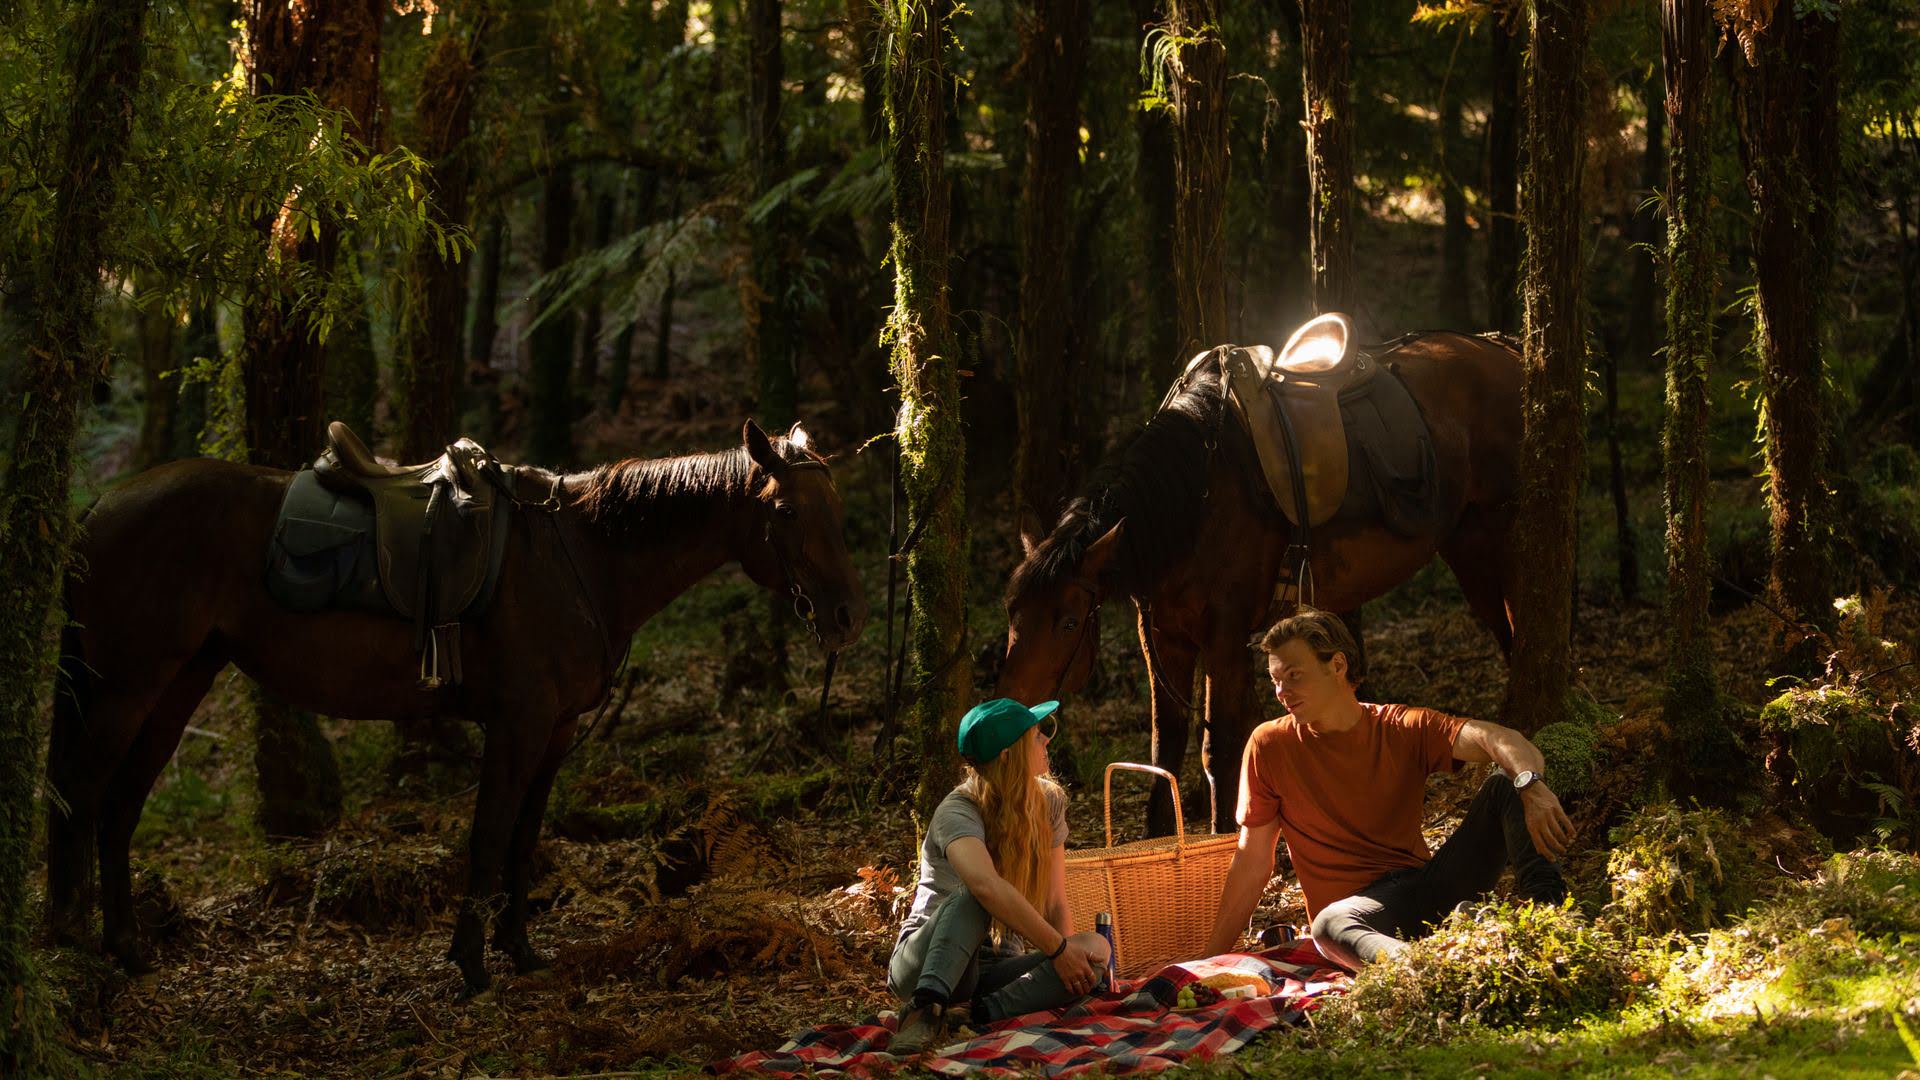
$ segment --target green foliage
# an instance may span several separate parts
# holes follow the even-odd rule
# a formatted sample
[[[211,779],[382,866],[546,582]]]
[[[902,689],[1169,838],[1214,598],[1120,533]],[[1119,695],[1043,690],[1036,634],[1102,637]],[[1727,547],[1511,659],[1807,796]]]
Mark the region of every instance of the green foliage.
[[[1754,895],[1756,883],[1753,853],[1723,812],[1716,809],[1684,810],[1668,803],[1643,808],[1609,834],[1613,847],[1606,866],[1613,896],[1607,912],[1641,934],[1691,933],[1715,927],[1744,912]]]
[[[1669,962],[1659,987],[1660,998],[1671,1006],[1697,1009],[1706,1015],[1751,1011],[1763,998],[1778,1008],[1801,1009],[1812,1003],[1839,1003],[1864,991],[1870,997],[1886,979],[1911,985],[1920,971],[1920,858],[1882,850],[1863,850],[1833,856],[1814,879],[1795,883],[1753,909],[1746,922],[1713,931]]]
[[[246,462],[247,450],[245,439],[245,391],[241,361],[236,355],[214,357],[197,357],[165,377],[176,379],[181,390],[197,385],[206,386],[205,422],[194,440],[201,455],[236,462]]]
[[[1563,797],[1583,794],[1591,788],[1599,753],[1599,733],[1594,727],[1579,720],[1566,720],[1547,725],[1534,733],[1531,739],[1541,751],[1546,761],[1545,777],[1550,787]]]
[[[1396,957],[1370,965],[1355,976],[1350,993],[1327,1003],[1315,1014],[1319,1028],[1340,1042],[1367,1043],[1390,1037],[1416,1042],[1439,1040],[1460,1027],[1559,1027],[1625,1002],[1629,984],[1623,943],[1604,927],[1591,924],[1571,902],[1563,906],[1495,903],[1470,914],[1455,912],[1429,937],[1415,941]]]

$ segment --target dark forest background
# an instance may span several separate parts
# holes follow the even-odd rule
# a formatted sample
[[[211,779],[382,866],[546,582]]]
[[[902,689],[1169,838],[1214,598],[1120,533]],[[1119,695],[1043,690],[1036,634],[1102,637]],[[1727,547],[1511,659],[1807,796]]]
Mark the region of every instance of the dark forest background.
[[[885,650],[889,544],[927,517],[961,566],[903,568],[930,605],[918,616],[972,659],[918,706],[928,726],[992,682],[1005,639],[1005,575],[1107,449],[1139,429],[1189,355],[1221,342],[1278,344],[1315,310],[1347,310],[1370,341],[1433,328],[1530,334],[1529,379],[1571,379],[1570,516],[1529,519],[1572,558],[1570,645],[1524,727],[1560,724],[1588,859],[1578,866],[1590,908],[1622,903],[1609,853],[1658,852],[1674,901],[1636,928],[1705,932],[1746,910],[1740,888],[1699,905],[1679,881],[1721,866],[1711,835],[1797,880],[1845,881],[1830,852],[1920,844],[1920,680],[1912,667],[1920,567],[1920,10],[1909,0],[1571,4],[1582,47],[1532,74],[1563,97],[1536,125],[1579,151],[1539,162],[1527,156],[1530,17],[1563,4],[974,0],[961,8],[842,0],[348,0],[65,4],[20,0],[0,4],[0,437],[12,682],[5,701],[16,794],[36,785],[50,683],[42,661],[68,533],[62,516],[151,465],[203,454],[293,469],[316,456],[327,419],[345,420],[383,457],[423,461],[463,434],[507,460],[560,468],[733,445],[745,416],[773,431],[802,420],[833,464],[875,621],[841,661],[829,724],[812,721],[822,660],[785,613],[729,570],[643,630],[604,730],[562,775],[542,893],[563,959],[559,997],[508,999],[526,1036],[451,1005],[436,953],[449,920],[476,735],[440,731],[430,751],[380,726],[258,716],[244,689],[224,679],[159,788],[137,841],[172,980],[158,992],[35,945],[68,1066],[196,1073],[675,1070],[886,1004],[875,965],[912,864],[914,757],[883,745],[893,664],[932,687],[926,642]],[[1364,612],[1380,694],[1492,717],[1506,704],[1507,668],[1436,566]],[[1145,754],[1143,668],[1125,615],[1107,618],[1098,670],[1055,760],[1074,789],[1075,842],[1099,842],[1099,765]],[[1878,948],[1890,983],[1820,983],[1836,1006],[1787,1035],[1725,1034],[1750,1065],[1804,1055],[1867,1014],[1872,1062],[1905,1064],[1883,1003],[1913,1000],[1916,971],[1876,939],[1807,964],[1838,972]],[[296,843],[266,841],[250,749],[259,722],[294,724],[335,784]],[[1320,31],[1351,47],[1339,114],[1350,165],[1309,153],[1306,47]],[[1709,90],[1686,110],[1690,209],[1674,214],[1673,18],[1697,7]],[[931,268],[903,257],[902,175],[937,158],[952,194]],[[940,398],[910,370],[959,379],[958,441],[893,454],[901,402]],[[1525,255],[1540,192],[1568,193],[1577,262],[1550,281]],[[34,894],[0,887],[0,987],[25,970]],[[1650,1061],[1676,1048],[1632,1018],[1554,1049],[1575,1057],[1617,1043]],[[37,810],[13,810],[0,850],[18,882],[38,879]],[[1678,960],[1648,976],[1677,1010],[1724,990]],[[889,96],[889,57],[925,38],[920,102]],[[1425,1063],[1438,1071],[1526,1052],[1496,1038]],[[719,985],[760,995],[750,1021],[714,1021]],[[1702,476],[1697,533],[1671,532],[1676,498]],[[740,988],[753,962],[770,963],[799,993]],[[1776,922],[1844,917],[1796,893]],[[1551,293],[1571,316],[1530,328],[1524,309]],[[227,977],[215,969],[259,938],[276,942]],[[964,461],[963,484],[929,485],[945,454]],[[1690,400],[1706,409],[1694,438],[1671,426]],[[769,925],[791,944],[769,960],[753,944]],[[1283,920],[1300,900],[1277,888],[1262,915]],[[1359,1042],[1328,1060],[1395,1061]],[[0,1053],[42,1052],[17,1024]],[[687,1037],[635,1033],[640,1012]],[[1693,399],[1674,358],[1708,373]],[[1471,787],[1435,798],[1438,827]],[[1739,760],[1703,773],[1701,746]],[[319,1012],[361,1033],[336,1043]],[[47,428],[49,393],[72,427]]]

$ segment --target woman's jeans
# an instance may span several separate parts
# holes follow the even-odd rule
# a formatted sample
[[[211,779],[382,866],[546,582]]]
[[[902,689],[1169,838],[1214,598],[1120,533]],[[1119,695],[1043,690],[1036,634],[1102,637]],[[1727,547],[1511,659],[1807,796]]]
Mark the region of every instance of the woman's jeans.
[[[1074,999],[1045,955],[1039,952],[1005,953],[987,944],[992,918],[964,885],[948,895],[932,917],[895,946],[889,965],[889,987],[900,1000],[909,1000],[918,989],[934,991],[953,1004],[971,1000],[971,1015],[978,1022],[994,1022],[1031,1012],[1059,1008]]]
[[[1419,935],[1442,920],[1459,903],[1481,897],[1493,888],[1503,870],[1513,867],[1517,894],[1527,900],[1557,904],[1567,895],[1559,865],[1538,852],[1527,828],[1524,804],[1505,773],[1496,769],[1483,784],[1458,828],[1425,865],[1390,872],[1356,894],[1327,906],[1316,915],[1310,933],[1328,958],[1349,967],[1399,951],[1407,938]]]

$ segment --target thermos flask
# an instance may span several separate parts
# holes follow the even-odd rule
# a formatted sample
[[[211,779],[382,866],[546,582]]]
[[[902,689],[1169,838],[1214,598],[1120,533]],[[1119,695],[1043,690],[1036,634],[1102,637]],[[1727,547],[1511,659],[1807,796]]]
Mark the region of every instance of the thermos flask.
[[[1111,989],[1117,970],[1117,951],[1115,947],[1112,917],[1108,912],[1100,912],[1096,914],[1095,925],[1096,932],[1105,938],[1109,947],[1109,959],[1101,981],[1096,988],[1097,992],[1105,992]]]

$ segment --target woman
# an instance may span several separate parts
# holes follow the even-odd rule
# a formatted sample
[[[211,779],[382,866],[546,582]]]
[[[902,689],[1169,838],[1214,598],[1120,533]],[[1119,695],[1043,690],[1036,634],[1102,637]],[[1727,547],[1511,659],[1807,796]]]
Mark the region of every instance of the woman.
[[[935,808],[921,852],[921,870],[913,907],[902,928],[889,964],[889,986],[904,1001],[899,1027],[888,1048],[895,1056],[918,1053],[955,1023],[954,1008],[969,1001],[971,1021],[986,1024],[1033,1011],[1056,1008],[1090,992],[1100,979],[1109,955],[1105,939],[1095,932],[1073,933],[1065,895],[1064,845],[1067,835],[1064,792],[1048,775],[1047,747],[1058,721],[1039,729],[1059,705],[1051,700],[1031,708],[1003,697],[975,706],[961,721],[957,743],[966,767],[966,778]]]

